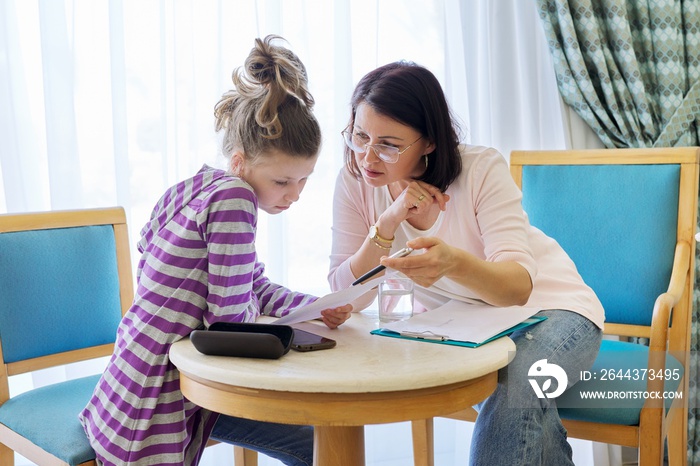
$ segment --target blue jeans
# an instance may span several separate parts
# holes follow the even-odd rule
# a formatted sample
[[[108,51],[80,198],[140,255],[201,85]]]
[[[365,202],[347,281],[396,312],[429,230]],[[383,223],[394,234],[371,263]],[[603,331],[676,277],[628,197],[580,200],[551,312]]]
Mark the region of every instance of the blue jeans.
[[[210,436],[215,440],[251,449],[276,459],[288,466],[313,466],[313,426],[306,426],[288,425],[255,421],[223,415],[220,415]]]
[[[498,386],[491,396],[475,407],[479,412],[472,439],[470,454],[470,464],[476,466],[518,465],[573,466],[571,446],[567,443],[567,434],[558,415],[555,398],[546,398],[547,389],[554,395],[553,383],[547,387],[544,383],[540,388],[544,398],[538,397],[529,379],[537,379],[530,371],[535,362],[546,359],[548,364],[556,364],[566,372],[569,387],[579,380],[581,371],[590,369],[598,353],[602,335],[601,330],[585,317],[569,311],[551,310],[537,313],[549,317],[545,321],[511,335],[516,347],[516,353],[513,361],[499,372]]]

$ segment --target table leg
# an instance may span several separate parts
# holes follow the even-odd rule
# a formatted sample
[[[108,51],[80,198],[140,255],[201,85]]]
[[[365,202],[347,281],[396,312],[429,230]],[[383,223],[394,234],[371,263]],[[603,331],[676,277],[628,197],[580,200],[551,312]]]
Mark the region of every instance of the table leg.
[[[355,466],[365,466],[364,426],[314,426],[314,466],[327,466],[332,465]]]
[[[434,466],[434,440],[433,436],[434,430],[434,425],[433,418],[428,419],[418,420],[412,420],[412,433],[414,457],[414,466]]]

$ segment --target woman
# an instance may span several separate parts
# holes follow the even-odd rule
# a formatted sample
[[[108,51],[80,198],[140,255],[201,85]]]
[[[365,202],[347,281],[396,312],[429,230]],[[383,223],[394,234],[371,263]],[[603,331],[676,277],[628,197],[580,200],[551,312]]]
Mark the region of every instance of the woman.
[[[381,263],[410,277],[415,283],[415,301],[430,310],[451,299],[502,307],[522,305],[540,308],[548,320],[510,336],[518,348],[513,362],[499,373],[498,389],[478,407],[480,412],[472,440],[471,463],[477,465],[550,464],[570,465],[572,454],[553,399],[538,399],[528,381],[527,372],[531,365],[543,358],[565,369],[570,386],[577,381],[581,370],[590,368],[598,352],[604,318],[603,308],[593,291],[582,280],[571,260],[555,241],[530,225],[521,205],[521,194],[511,177],[505,159],[492,148],[459,145],[458,132],[439,82],[427,69],[412,63],[398,62],[378,68],[361,79],[352,95],[350,123],[344,132],[346,165],[338,176],[334,200],[333,243],[329,281],[334,291],[346,287],[369,269]],[[393,260],[385,256],[406,245],[421,253]],[[374,296],[366,296],[356,307],[366,306]]]
[[[223,153],[230,160],[227,172],[204,166],[195,176],[170,188],[157,204],[137,246],[142,254],[137,273],[138,282],[135,300],[119,326],[114,353],[89,402],[80,417],[100,465],[197,465],[212,430],[218,439],[255,448],[294,466],[311,466],[314,434],[311,427],[274,425],[221,416],[200,408],[187,400],[180,391],[179,373],[167,356],[171,344],[189,335],[191,331],[218,322],[254,322],[260,314],[280,316],[317,298],[273,284],[264,275],[264,265],[256,260],[255,242],[258,208],[273,215],[284,211],[297,201],[316,163],[321,140],[319,125],[312,112],[313,100],[308,91],[305,67],[291,51],[273,44],[274,35],[257,41],[245,64],[233,73],[234,90],[225,93],[215,109],[217,131],[223,131]],[[332,329],[348,319],[351,305],[323,311],[323,321]]]

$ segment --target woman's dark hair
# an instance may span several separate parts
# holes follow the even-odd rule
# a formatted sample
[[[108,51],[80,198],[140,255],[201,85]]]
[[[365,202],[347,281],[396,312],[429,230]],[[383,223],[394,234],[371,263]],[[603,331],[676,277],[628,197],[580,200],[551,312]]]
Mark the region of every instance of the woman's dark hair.
[[[356,86],[351,101],[351,117],[348,126],[353,127],[358,106],[363,103],[369,105],[373,110],[398,122],[413,128],[435,145],[435,150],[428,155],[428,165],[424,174],[418,179],[437,187],[444,192],[447,188],[460,174],[462,165],[459,149],[459,127],[453,118],[443,91],[437,78],[427,69],[412,62],[400,61],[382,66],[365,75]],[[361,175],[351,150],[345,146],[345,165],[358,179]]]

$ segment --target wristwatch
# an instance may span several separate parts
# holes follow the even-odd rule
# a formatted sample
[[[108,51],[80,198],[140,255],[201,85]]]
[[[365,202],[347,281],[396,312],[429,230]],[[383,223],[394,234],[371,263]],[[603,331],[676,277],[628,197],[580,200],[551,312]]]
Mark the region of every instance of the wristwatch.
[[[387,239],[379,235],[378,229],[376,225],[372,225],[369,230],[369,238],[378,246],[385,249],[390,249],[391,246],[395,238]]]

